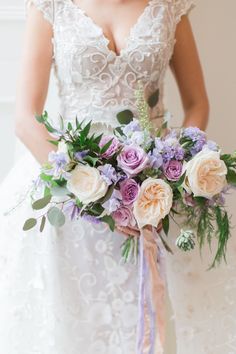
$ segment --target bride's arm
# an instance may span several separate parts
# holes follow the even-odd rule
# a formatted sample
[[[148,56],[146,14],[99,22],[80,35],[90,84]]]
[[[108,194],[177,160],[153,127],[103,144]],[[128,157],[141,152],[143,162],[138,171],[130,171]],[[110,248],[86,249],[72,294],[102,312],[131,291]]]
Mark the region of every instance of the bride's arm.
[[[175,77],[180,93],[185,114],[183,125],[186,126],[197,126],[205,131],[208,122],[209,110],[209,104],[204,81],[203,74],[196,45],[188,17],[185,14],[177,26],[176,33],[176,42],[174,52],[170,64],[170,66]]]
[[[39,124],[35,118],[35,114],[41,114],[43,111],[48,89],[53,51],[51,39],[52,37],[52,29],[50,23],[44,19],[42,13],[32,5],[29,10],[25,33],[23,53],[17,92],[15,122],[15,132],[17,136],[27,147],[41,164],[47,161],[48,152],[53,149],[53,145],[46,141],[51,138],[47,132],[43,125]]]

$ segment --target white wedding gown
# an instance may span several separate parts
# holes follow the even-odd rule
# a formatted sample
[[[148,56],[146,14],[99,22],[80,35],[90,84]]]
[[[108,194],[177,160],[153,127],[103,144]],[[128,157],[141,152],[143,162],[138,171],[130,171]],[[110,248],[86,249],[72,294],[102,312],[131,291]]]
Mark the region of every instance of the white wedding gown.
[[[62,229],[56,229],[48,225],[43,233],[34,230],[26,233],[22,231],[23,222],[33,214],[29,197],[25,198],[32,182],[39,172],[39,165],[29,153],[16,164],[0,187],[0,354],[135,354],[138,314],[138,273],[137,266],[120,262],[120,246],[123,241],[123,235],[110,233],[106,226],[92,225],[85,221],[68,221]],[[54,37],[53,42],[54,51],[53,64],[57,78],[61,104],[60,112],[65,120],[73,122],[76,115],[80,119],[93,120],[93,129],[97,131],[109,131],[117,125],[115,114],[125,108],[136,111],[134,94],[140,79],[148,96],[159,87],[161,92],[160,101],[153,111],[153,116],[164,113],[163,94],[164,77],[175,45],[175,29],[182,15],[187,13],[193,7],[192,0],[151,0],[131,30],[125,47],[118,56],[108,48],[108,42],[101,29],[71,0],[34,0],[26,2],[28,6],[33,2],[53,26]],[[169,241],[175,251],[175,255],[166,254],[167,277],[169,294],[174,312],[178,354],[236,354],[236,274],[235,245],[229,249],[229,264],[211,272],[204,271],[212,258],[210,252],[206,251],[204,262],[200,260],[198,250],[187,254],[177,250],[174,245],[177,230],[173,224]],[[18,204],[7,216],[5,212]]]

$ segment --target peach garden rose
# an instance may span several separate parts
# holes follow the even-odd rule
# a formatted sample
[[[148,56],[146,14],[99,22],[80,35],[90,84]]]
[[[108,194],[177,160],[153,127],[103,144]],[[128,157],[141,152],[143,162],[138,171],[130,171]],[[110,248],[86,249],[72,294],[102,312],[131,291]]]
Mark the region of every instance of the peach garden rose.
[[[227,168],[224,162],[220,158],[220,152],[210,150],[206,148],[194,156],[193,159],[186,163],[184,169],[186,172],[186,177],[184,187],[187,192],[192,192],[195,196],[199,196],[204,197],[210,199],[221,192],[227,184],[226,178],[227,172]]]
[[[173,200],[173,193],[171,187],[164,180],[152,178],[150,177],[143,182],[140,188],[140,191],[137,199],[134,203],[134,207],[133,212],[139,227],[141,228],[147,225],[151,225],[157,227],[160,221],[169,213],[172,206]]]

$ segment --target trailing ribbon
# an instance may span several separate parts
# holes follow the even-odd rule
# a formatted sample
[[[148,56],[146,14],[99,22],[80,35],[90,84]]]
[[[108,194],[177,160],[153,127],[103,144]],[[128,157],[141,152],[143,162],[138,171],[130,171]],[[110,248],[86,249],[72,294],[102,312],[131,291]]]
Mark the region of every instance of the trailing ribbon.
[[[137,354],[163,354],[164,349],[165,331],[165,292],[166,284],[163,248],[157,233],[154,229],[151,231],[146,228],[142,228],[139,240],[139,318],[138,327],[137,350]]]

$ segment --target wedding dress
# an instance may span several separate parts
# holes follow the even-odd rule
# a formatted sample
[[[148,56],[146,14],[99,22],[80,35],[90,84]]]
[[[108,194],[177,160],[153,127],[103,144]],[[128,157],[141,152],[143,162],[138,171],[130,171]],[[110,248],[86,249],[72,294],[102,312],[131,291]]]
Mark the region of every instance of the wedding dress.
[[[93,225],[84,220],[66,222],[60,230],[47,225],[42,235],[37,229],[26,233],[22,231],[23,222],[32,215],[29,191],[33,180],[37,177],[40,167],[29,151],[13,168],[0,187],[1,204],[0,227],[0,354],[136,354],[138,310],[138,270],[136,265],[122,263],[120,259],[120,247],[124,239],[122,235],[110,232],[105,225]],[[57,79],[61,105],[60,112],[64,120],[73,123],[76,115],[82,120],[92,120],[94,131],[111,131],[117,125],[116,114],[127,107],[136,113],[135,94],[139,81],[143,83],[147,97],[159,87],[161,99],[152,111],[153,117],[162,116],[165,111],[164,96],[164,78],[175,44],[175,29],[181,17],[193,7],[192,0],[151,0],[130,31],[126,44],[119,55],[108,48],[109,42],[102,30],[90,17],[71,0],[28,0],[27,7],[34,3],[53,27],[53,56],[52,63]],[[174,250],[174,255],[166,254],[166,271],[169,293],[173,306],[177,338],[178,354],[236,354],[235,281],[235,266],[224,267],[220,270],[205,272],[206,266],[200,261],[198,251],[187,254],[176,250],[174,243],[177,230],[173,223],[169,241]],[[204,259],[210,259],[208,253]],[[154,354],[162,353],[159,349]]]

